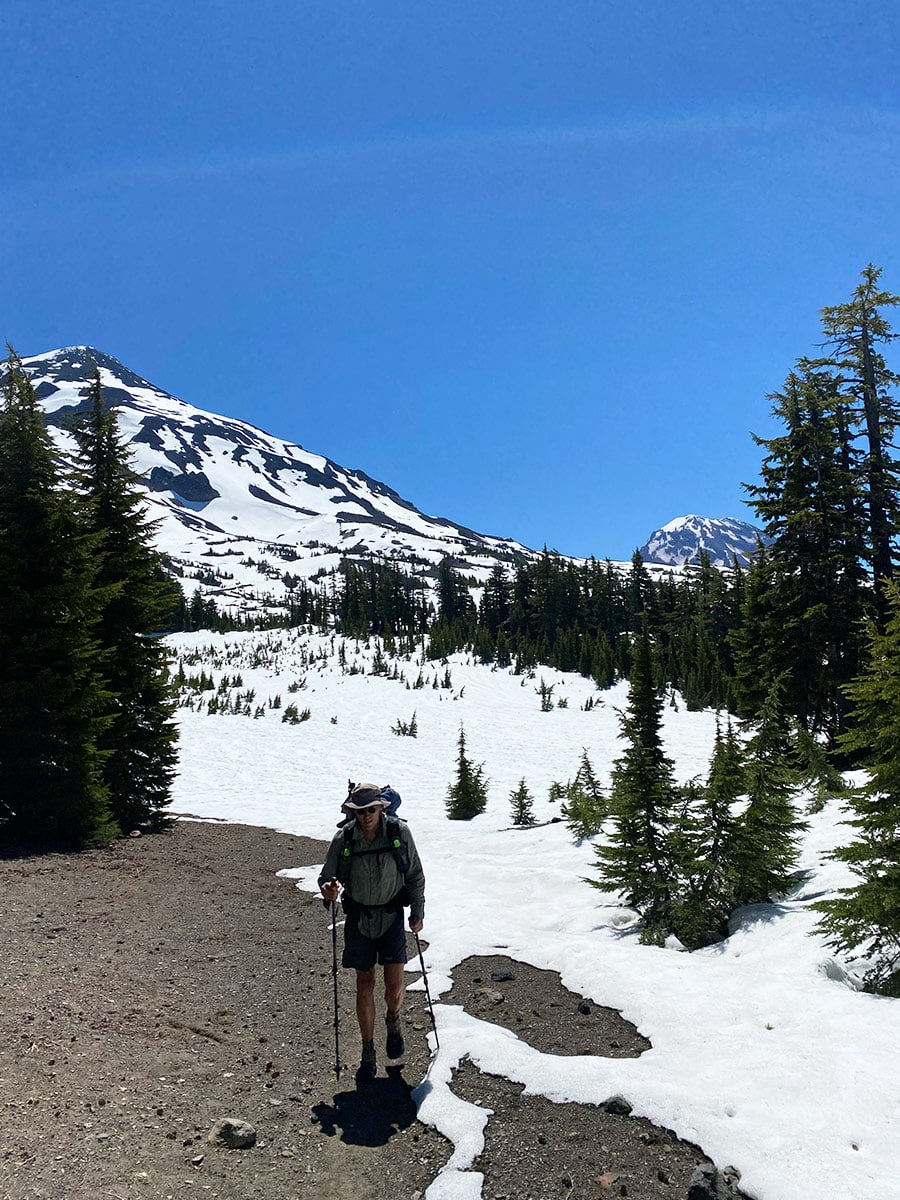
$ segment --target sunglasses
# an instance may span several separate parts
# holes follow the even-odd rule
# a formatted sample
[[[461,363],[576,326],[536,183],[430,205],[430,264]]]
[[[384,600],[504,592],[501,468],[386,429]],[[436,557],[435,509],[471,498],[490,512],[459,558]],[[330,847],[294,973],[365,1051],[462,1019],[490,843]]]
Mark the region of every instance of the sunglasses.
[[[383,810],[383,806],[380,804],[374,804],[367,807],[358,809],[356,811],[361,814],[370,814],[379,813]]]

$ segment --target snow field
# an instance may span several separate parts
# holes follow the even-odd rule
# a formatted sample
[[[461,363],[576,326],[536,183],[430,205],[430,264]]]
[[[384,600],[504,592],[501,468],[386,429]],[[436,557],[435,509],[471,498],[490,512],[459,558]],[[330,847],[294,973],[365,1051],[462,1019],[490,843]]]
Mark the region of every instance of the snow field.
[[[182,634],[169,640],[187,670],[242,677],[240,690],[255,689],[257,707],[280,695],[283,705],[258,718],[181,710],[182,758],[172,809],[326,839],[332,835],[348,777],[396,786],[427,869],[426,961],[442,1046],[417,1094],[421,1118],[437,1126],[455,1145],[454,1157],[428,1190],[428,1200],[476,1200],[482,1177],[469,1169],[480,1150],[486,1114],[449,1091],[451,1069],[463,1057],[553,1100],[597,1103],[622,1092],[640,1114],[697,1143],[720,1164],[739,1167],[744,1189],[763,1200],[900,1198],[896,1130],[900,1124],[900,1004],[861,993],[817,935],[809,902],[849,881],[844,866],[827,861],[827,851],[849,838],[837,800],[810,818],[801,863],[809,875],[790,898],[740,911],[728,941],[692,954],[639,945],[634,917],[614,896],[589,886],[594,856],[590,841],[577,843],[562,822],[531,829],[510,828],[509,794],[525,777],[541,823],[560,813],[546,795],[550,782],[572,779],[584,747],[602,783],[621,750],[616,709],[627,702],[625,685],[598,694],[590,681],[538,667],[532,680],[452,655],[447,664],[398,661],[406,681],[370,675],[376,648],[346,642],[345,657],[361,673],[341,674],[338,639],[277,630],[259,634]],[[498,951],[560,973],[566,988],[622,1011],[654,1045],[639,1060],[542,1055],[511,1034],[440,1000],[459,960]],[[680,780],[706,775],[716,714],[687,712],[680,703],[665,708],[664,738]],[[462,723],[471,760],[483,762],[490,789],[487,811],[471,822],[449,822],[444,809]],[[300,888],[314,891],[319,864],[284,864]],[[569,706],[542,713],[537,689],[542,678]],[[395,736],[390,727],[416,711],[418,738]],[[281,722],[287,703],[310,709],[310,718],[295,726]],[[449,670],[451,687],[432,687]],[[427,685],[409,689],[421,669]],[[589,695],[603,703],[582,711]]]

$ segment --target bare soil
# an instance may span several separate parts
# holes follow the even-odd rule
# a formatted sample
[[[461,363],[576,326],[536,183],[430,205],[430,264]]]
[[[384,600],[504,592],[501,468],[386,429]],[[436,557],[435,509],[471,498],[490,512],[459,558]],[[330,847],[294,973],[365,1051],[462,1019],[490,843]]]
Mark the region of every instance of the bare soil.
[[[427,1072],[429,1016],[423,992],[408,993],[404,1015],[407,1055],[398,1065],[386,1064],[380,1045],[379,1079],[358,1089],[352,1080],[359,1049],[350,976],[339,976],[341,1077],[336,1075],[329,913],[276,871],[323,860],[325,843],[245,826],[179,821],[162,834],[123,840],[100,852],[0,857],[0,921],[5,966],[0,1009],[0,1200],[174,1200],[194,1196],[244,1200],[418,1200],[453,1150],[440,1134],[419,1122],[409,1093]],[[529,1096],[516,1084],[482,1074],[466,1060],[453,1078],[456,1092],[491,1109],[484,1154],[474,1167],[485,1175],[484,1200],[629,1196],[633,1200],[684,1199],[692,1170],[706,1159],[700,1150],[645,1122],[583,1105],[559,1105]],[[617,1014],[562,989],[558,975],[500,958],[467,960],[455,970],[453,989],[440,999],[507,1026],[538,1049],[556,1053],[639,1054],[648,1044]],[[248,1121],[258,1133],[252,1148],[231,1151],[206,1142],[214,1122],[225,1117]]]

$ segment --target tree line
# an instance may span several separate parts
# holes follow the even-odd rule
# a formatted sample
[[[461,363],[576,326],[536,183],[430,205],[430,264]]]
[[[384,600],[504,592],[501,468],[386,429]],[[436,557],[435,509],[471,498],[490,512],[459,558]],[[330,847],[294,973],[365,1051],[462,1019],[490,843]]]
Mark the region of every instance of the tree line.
[[[4,379],[0,434],[0,842],[11,845],[95,847],[137,827],[161,823],[176,765],[177,747],[166,650],[160,636],[176,594],[152,542],[113,413],[103,402],[99,373],[91,383],[85,414],[71,427],[77,448],[75,469],[66,471],[52,445],[34,389],[18,357],[11,350]]]
[[[483,662],[524,671],[543,665],[580,673],[604,689],[631,675],[632,638],[640,622],[650,622],[657,646],[655,661],[658,681],[679,691],[690,709],[734,706],[736,696],[734,653],[729,636],[740,624],[745,574],[736,562],[728,572],[713,567],[704,552],[688,573],[652,574],[637,553],[626,571],[609,561],[574,562],[548,550],[508,566],[495,564],[484,582],[465,572],[448,557],[436,566],[431,588],[424,576],[390,561],[344,559],[321,590],[299,580],[291,591],[290,615],[268,617],[264,623],[310,625],[357,639],[380,638],[389,653],[423,652],[436,661],[458,651],[472,652]],[[182,603],[177,628],[244,628],[262,623],[250,614],[233,620],[216,608],[215,601],[197,594]]]
[[[760,482],[747,488],[768,537],[743,579],[739,620],[724,636],[733,653],[734,708],[746,719],[739,739],[729,721],[717,734],[706,780],[677,787],[660,738],[661,700],[653,669],[654,625],[650,615],[636,635],[627,711],[622,718],[623,755],[614,764],[606,813],[611,818],[611,836],[597,847],[597,886],[619,890],[642,916],[646,941],[675,935],[688,946],[702,945],[726,933],[729,914],[742,905],[769,901],[794,885],[802,818],[794,802],[799,785],[815,780],[821,793],[843,790],[834,764],[867,767],[867,783],[846,795],[853,838],[834,855],[849,866],[855,882],[812,906],[819,914],[819,930],[836,949],[865,959],[864,984],[874,990],[900,996],[900,594],[895,577],[900,511],[900,466],[893,440],[900,416],[896,390],[900,377],[889,368],[883,351],[896,338],[885,315],[900,299],[880,287],[880,271],[869,264],[849,303],[822,309],[823,354],[798,360],[781,391],[770,397],[784,433],[756,441],[764,450]]]
[[[769,398],[785,432],[756,442],[764,451],[759,484],[745,485],[766,535],[748,571],[715,572],[706,560],[692,574],[651,579],[637,555],[626,575],[594,562],[579,566],[546,554],[508,574],[496,567],[476,606],[466,585],[445,565],[439,570],[437,615],[430,628],[432,654],[469,647],[486,660],[529,666],[540,662],[592,676],[601,687],[626,676],[630,681],[628,705],[620,720],[624,751],[614,764],[608,792],[578,781],[567,790],[566,818],[577,836],[607,835],[596,847],[595,886],[620,892],[642,917],[644,940],[661,943],[672,936],[691,949],[722,937],[736,908],[769,901],[794,885],[803,821],[795,800],[802,785],[820,797],[845,790],[836,766],[867,767],[868,782],[845,796],[854,838],[834,855],[850,867],[855,883],[816,905],[820,930],[838,951],[865,955],[867,987],[900,995],[900,591],[895,578],[900,512],[900,465],[893,440],[900,418],[896,389],[900,378],[888,365],[884,351],[896,337],[885,315],[900,299],[880,287],[880,270],[869,264],[849,303],[822,309],[822,354],[798,359],[783,388]],[[729,715],[720,720],[706,778],[678,786],[660,735],[664,687],[680,690],[690,707],[715,707],[742,718],[737,730]],[[450,816],[474,816],[483,806],[483,781],[467,758],[461,730],[457,781],[449,796]],[[585,755],[579,774],[592,771]]]

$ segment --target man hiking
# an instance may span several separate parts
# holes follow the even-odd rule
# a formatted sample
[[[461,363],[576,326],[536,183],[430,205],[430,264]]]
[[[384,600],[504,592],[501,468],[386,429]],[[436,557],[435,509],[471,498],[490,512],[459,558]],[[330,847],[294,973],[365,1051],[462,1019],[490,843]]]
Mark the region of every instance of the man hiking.
[[[423,928],[425,875],[409,827],[397,818],[383,815],[389,803],[377,785],[362,783],[354,785],[343,807],[351,818],[337,831],[329,847],[318,882],[324,900],[332,905],[340,895],[346,917],[342,966],[356,970],[356,1010],[362,1042],[361,1062],[355,1076],[358,1083],[371,1081],[376,1077],[377,1061],[374,1041],[376,964],[383,965],[387,1058],[398,1059],[405,1051],[400,1018],[404,992],[404,966],[407,960],[403,905],[410,905],[409,928],[415,934]]]

